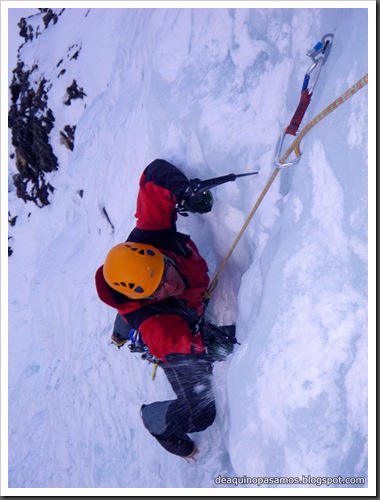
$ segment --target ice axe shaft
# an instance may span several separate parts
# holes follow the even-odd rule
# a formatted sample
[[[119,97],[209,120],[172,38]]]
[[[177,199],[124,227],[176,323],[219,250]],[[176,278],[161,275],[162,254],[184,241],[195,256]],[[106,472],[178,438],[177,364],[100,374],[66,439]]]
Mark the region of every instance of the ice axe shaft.
[[[249,173],[237,174],[232,173],[224,176],[217,177],[202,181],[197,178],[190,180],[191,198],[193,198],[197,195],[214,187],[228,182],[235,181],[239,177],[254,175],[258,174],[258,172],[253,172]]]

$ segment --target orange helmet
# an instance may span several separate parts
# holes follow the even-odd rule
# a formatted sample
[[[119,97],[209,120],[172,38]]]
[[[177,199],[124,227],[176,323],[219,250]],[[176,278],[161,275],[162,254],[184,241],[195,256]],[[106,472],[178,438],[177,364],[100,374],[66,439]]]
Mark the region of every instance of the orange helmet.
[[[112,248],[107,255],[103,269],[103,273],[105,280],[110,287],[128,297],[134,299],[140,299],[149,297],[158,288],[164,272],[164,255],[151,245],[131,242],[126,242],[117,245]]]

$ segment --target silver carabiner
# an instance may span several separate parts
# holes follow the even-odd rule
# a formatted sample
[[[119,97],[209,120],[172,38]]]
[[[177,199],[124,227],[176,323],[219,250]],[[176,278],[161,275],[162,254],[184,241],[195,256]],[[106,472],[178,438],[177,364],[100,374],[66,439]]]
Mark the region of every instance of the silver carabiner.
[[[300,161],[301,155],[299,157],[297,156],[291,161],[284,163],[283,164],[280,160],[281,156],[281,150],[283,145],[284,139],[286,134],[285,133],[286,129],[284,129],[280,136],[278,140],[275,157],[274,162],[277,168],[281,169],[285,169],[294,166]]]
[[[334,36],[333,34],[328,33],[321,38],[321,41],[316,44],[312,49],[307,52],[307,56],[311,57],[313,61],[306,73],[303,85],[301,92],[307,88],[310,94],[312,94],[319,77],[322,67],[325,63],[329,55],[331,48]],[[310,79],[313,73],[313,82],[309,87]]]

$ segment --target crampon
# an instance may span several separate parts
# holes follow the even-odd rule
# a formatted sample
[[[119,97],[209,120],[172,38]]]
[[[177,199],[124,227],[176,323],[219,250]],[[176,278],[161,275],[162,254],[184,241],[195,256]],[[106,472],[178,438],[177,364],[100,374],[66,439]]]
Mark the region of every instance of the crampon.
[[[191,453],[191,454],[186,457],[182,457],[186,460],[186,462],[190,463],[193,462],[197,462],[197,458],[196,460],[195,455],[200,451],[196,448],[194,448],[194,449]]]

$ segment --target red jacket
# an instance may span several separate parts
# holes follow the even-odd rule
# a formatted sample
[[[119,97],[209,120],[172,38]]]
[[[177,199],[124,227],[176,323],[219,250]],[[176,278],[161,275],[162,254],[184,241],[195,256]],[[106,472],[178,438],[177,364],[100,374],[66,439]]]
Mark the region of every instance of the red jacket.
[[[178,297],[173,297],[160,301],[130,299],[109,287],[103,276],[103,265],[98,269],[96,275],[96,285],[98,294],[101,300],[118,311],[131,326],[139,331],[151,354],[164,362],[166,356],[171,353],[196,354],[203,352],[204,348],[200,335],[195,332],[196,326],[204,310],[203,296],[209,282],[207,265],[189,236],[178,232],[175,225],[177,217],[176,207],[189,184],[188,179],[174,166],[163,160],[155,160],[146,168],[141,177],[135,216],[137,220],[136,227],[130,234],[126,241],[151,244],[174,261],[186,284],[184,293]]]

